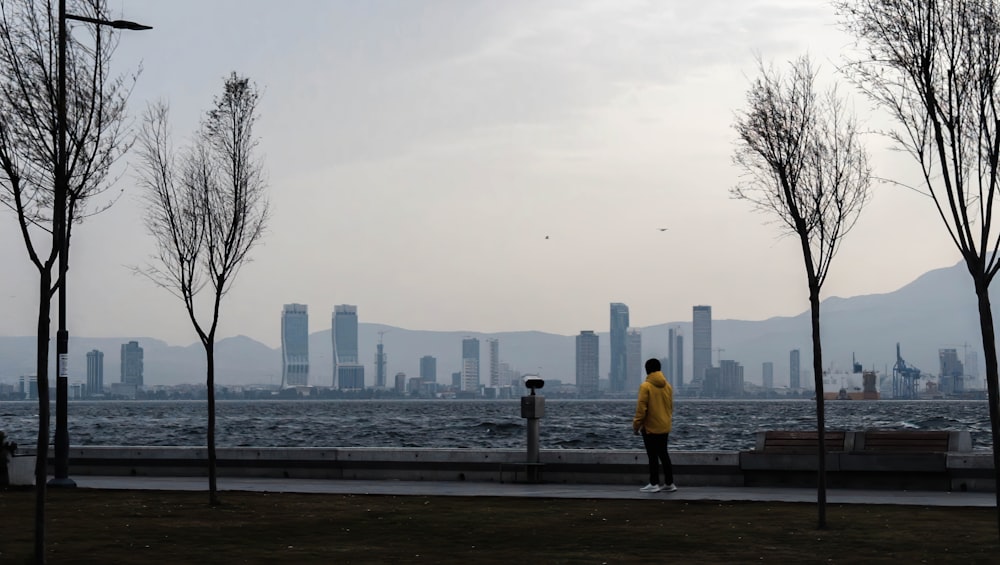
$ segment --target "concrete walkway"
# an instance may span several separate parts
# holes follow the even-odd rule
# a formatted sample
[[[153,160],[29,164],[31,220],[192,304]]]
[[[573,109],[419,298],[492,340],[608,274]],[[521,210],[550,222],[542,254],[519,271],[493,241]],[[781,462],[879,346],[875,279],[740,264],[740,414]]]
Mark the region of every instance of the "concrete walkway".
[[[677,492],[648,494],[639,491],[639,485],[631,486],[596,484],[531,484],[483,482],[442,482],[375,480],[323,480],[220,477],[217,486],[222,491],[283,492],[370,495],[504,497],[568,498],[591,499],[656,499],[727,501],[763,501],[816,503],[816,489],[744,487],[686,487],[680,484]],[[829,504],[890,504],[924,506],[996,507],[995,493],[968,492],[905,491],[828,489],[827,500]],[[78,488],[101,489],[207,491],[207,477],[158,477],[80,476],[72,477]]]

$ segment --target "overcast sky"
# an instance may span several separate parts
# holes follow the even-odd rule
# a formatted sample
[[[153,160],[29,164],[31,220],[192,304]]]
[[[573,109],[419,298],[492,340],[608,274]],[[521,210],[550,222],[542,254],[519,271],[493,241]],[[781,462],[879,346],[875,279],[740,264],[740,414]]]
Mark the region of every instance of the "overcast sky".
[[[754,53],[781,64],[808,51],[830,81],[851,41],[837,29],[832,9],[825,1],[711,0],[420,1],[112,0],[113,14],[154,26],[152,31],[125,33],[114,59],[120,71],[143,67],[130,104],[136,120],[149,102],[161,99],[170,103],[176,144],[185,143],[231,70],[251,77],[261,88],[259,134],[273,213],[268,232],[223,304],[220,338],[242,334],[278,347],[282,304],[296,302],[309,305],[311,332],[329,328],[334,304],[357,304],[360,320],[416,329],[495,332],[534,329],[569,335],[585,329],[608,331],[610,301],[629,305],[633,327],[690,320],[692,305],[710,304],[715,318],[755,320],[798,314],[809,307],[800,248],[767,217],[729,195],[740,174],[730,163],[736,137],[731,125],[755,70]],[[180,301],[127,268],[148,262],[154,244],[145,230],[133,169],[114,186],[125,193],[112,209],[74,229],[70,277],[70,335],[94,337],[157,337],[179,346],[197,341]],[[931,269],[954,265],[960,258],[928,198],[894,185],[876,185],[873,199],[835,260],[823,297],[891,292]],[[34,335],[38,282],[9,211],[0,216],[0,301],[0,335]],[[878,176],[912,179],[916,165],[889,151],[885,139],[871,136],[867,141]],[[866,101],[844,85],[859,113],[870,120]]]

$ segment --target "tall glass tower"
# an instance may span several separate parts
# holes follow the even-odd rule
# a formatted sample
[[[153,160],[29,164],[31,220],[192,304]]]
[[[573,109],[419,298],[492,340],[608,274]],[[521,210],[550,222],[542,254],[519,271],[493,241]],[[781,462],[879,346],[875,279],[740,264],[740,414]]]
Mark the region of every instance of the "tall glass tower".
[[[462,355],[461,390],[465,391],[478,392],[480,384],[480,341],[476,338],[464,338],[462,344]]]
[[[693,382],[704,378],[706,370],[712,367],[711,355],[712,349],[712,317],[711,306],[700,305],[693,307],[693,334],[692,338],[693,354],[692,360],[693,368]]]
[[[306,304],[284,304],[281,321],[282,369],[282,388],[294,386],[307,386],[309,379],[309,359],[308,342],[309,338],[308,325],[308,312]]]
[[[433,383],[437,383],[437,366],[436,359],[434,356],[426,355],[420,358],[420,370],[419,368],[420,379],[426,382]]]
[[[611,392],[625,392],[626,388],[627,366],[627,333],[629,326],[629,310],[626,304],[620,303],[610,303],[610,369],[609,376]]]
[[[87,396],[94,396],[103,395],[104,384],[103,380],[104,364],[104,353],[95,349],[86,354],[87,364]]]
[[[345,305],[335,305],[332,324],[332,334],[335,380],[338,387],[346,389],[364,389],[363,368],[359,361],[358,317],[356,305]],[[384,376],[383,372],[383,383],[376,382],[376,387],[385,388]],[[361,383],[357,382],[359,373],[361,377]]]
[[[789,387],[792,389],[797,389],[801,388],[800,373],[800,349],[794,349],[790,351],[789,362]]]
[[[626,374],[625,385],[627,391],[637,391],[641,383],[645,378],[645,373],[642,355],[642,336],[639,328],[629,328],[627,332],[626,347]]]
[[[576,382],[578,394],[581,398],[594,398],[598,396],[599,390],[599,336],[592,331],[584,330],[576,338]]]
[[[120,369],[121,377],[120,383],[131,384],[141,387],[143,386],[143,373],[144,369],[143,362],[143,349],[137,341],[132,341],[121,345],[121,365]]]
[[[495,338],[488,340],[490,356],[489,362],[490,376],[490,386],[496,388],[500,387],[499,352],[499,340]]]
[[[674,382],[671,384],[674,386],[675,394],[679,395],[683,394],[684,384],[685,383],[683,370],[684,366],[684,338],[681,330],[679,327],[675,333],[675,340],[674,353],[676,357],[676,361],[670,360],[674,367]]]

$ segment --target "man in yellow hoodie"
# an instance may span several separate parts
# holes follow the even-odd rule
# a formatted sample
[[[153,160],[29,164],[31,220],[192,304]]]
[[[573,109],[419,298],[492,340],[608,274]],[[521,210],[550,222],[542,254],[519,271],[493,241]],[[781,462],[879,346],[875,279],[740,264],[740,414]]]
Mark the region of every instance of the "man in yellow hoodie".
[[[639,489],[644,492],[673,492],[678,489],[674,484],[672,465],[668,451],[668,438],[672,428],[673,390],[661,371],[661,365],[659,359],[651,358],[645,362],[646,380],[640,385],[635,415],[633,421],[633,430],[636,435],[641,433],[648,458],[649,472],[649,484]],[[659,466],[661,462],[664,469],[664,482],[659,484]]]

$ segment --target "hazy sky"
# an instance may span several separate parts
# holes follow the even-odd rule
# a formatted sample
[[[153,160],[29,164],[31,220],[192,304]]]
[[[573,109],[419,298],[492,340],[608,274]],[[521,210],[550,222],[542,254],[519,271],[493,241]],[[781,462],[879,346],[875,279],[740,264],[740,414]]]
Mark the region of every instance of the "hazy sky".
[[[136,120],[149,102],[163,98],[171,105],[176,144],[185,142],[231,70],[250,76],[262,89],[258,134],[268,174],[273,216],[267,234],[223,304],[220,338],[242,334],[277,347],[283,303],[308,303],[311,332],[329,328],[334,304],[357,304],[360,320],[416,329],[484,331],[541,330],[569,335],[584,329],[608,330],[610,301],[628,303],[634,327],[691,319],[692,304],[712,304],[714,317],[753,320],[797,314],[808,308],[804,269],[797,243],[729,191],[739,178],[730,160],[736,137],[731,124],[755,70],[754,53],[781,64],[808,51],[831,81],[851,40],[837,29],[832,9],[825,1],[710,0],[420,1],[112,0],[113,14],[154,26],[152,31],[124,33],[114,60],[120,71],[144,67],[130,102]],[[177,346],[197,340],[180,301],[127,268],[147,262],[154,245],[144,229],[133,169],[116,183],[124,195],[112,209],[74,229],[70,277],[70,333],[90,337],[159,337]],[[835,259],[823,297],[891,292],[931,269],[954,265],[960,258],[928,198],[894,185],[876,185],[872,201]],[[0,335],[34,335],[38,275],[29,262],[12,213],[0,214],[0,301]],[[915,164],[888,150],[888,141],[874,136],[867,140],[877,175],[913,178]],[[869,116],[867,102],[844,84],[860,115]]]

